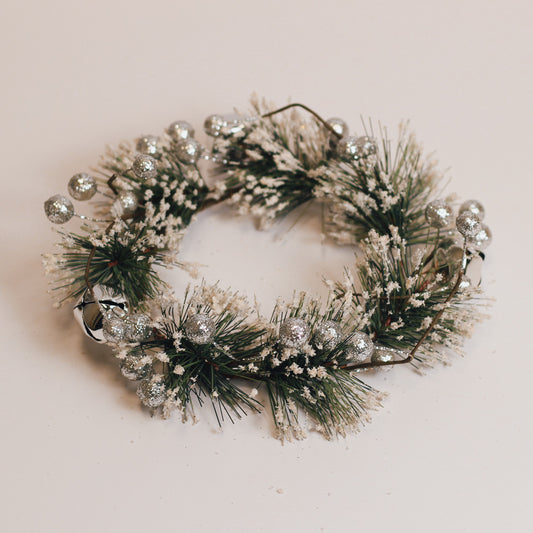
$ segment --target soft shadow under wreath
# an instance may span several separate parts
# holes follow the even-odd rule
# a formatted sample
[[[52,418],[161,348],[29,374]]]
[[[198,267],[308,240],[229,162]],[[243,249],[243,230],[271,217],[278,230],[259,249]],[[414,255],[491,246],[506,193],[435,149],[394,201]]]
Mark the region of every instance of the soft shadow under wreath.
[[[394,145],[383,128],[363,123],[364,135],[350,136],[345,122],[337,118],[325,120],[303,104],[292,104],[276,109],[253,98],[251,113],[208,117],[203,128],[214,141],[208,151],[195,140],[193,127],[185,121],[172,122],[162,137],[146,136],[107,151],[94,175],[79,172],[70,179],[67,190],[75,201],[92,201],[92,216],[76,214],[71,200],[58,194],[45,201],[45,213],[53,223],[62,224],[76,216],[83,220],[78,231],[59,231],[58,252],[44,255],[45,270],[53,277],[51,290],[58,304],[76,299],[75,314],[86,333],[96,341],[111,344],[125,378],[139,381],[138,394],[143,404],[167,416],[176,408],[184,418],[193,414],[193,399],[211,402],[219,422],[265,408],[256,398],[258,388],[264,388],[280,440],[306,436],[299,412],[305,412],[309,427],[331,438],[357,428],[380,403],[381,394],[361,380],[364,371],[410,363],[416,370],[445,359],[448,351],[459,352],[474,323],[482,317],[480,287],[465,274],[474,262],[479,262],[491,240],[490,230],[483,224],[484,210],[479,201],[467,200],[454,209],[451,199],[439,199],[441,176],[433,162],[424,157],[413,135],[402,125]],[[261,317],[238,292],[200,283],[176,301],[153,267],[181,265],[178,255],[180,240],[196,213],[224,201],[232,203],[240,214],[252,214],[264,229],[306,202],[323,203],[325,235],[337,242],[358,244],[362,252],[355,269],[346,269],[345,278],[329,285],[329,296],[324,302],[302,293],[291,302],[277,305],[269,319]],[[197,166],[201,158],[210,160],[218,178],[212,189],[207,186]]]

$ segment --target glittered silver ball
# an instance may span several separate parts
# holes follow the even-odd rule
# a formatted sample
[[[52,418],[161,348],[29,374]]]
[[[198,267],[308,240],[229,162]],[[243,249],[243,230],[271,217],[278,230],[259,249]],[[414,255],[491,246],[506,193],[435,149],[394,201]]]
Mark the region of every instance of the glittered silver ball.
[[[342,332],[341,325],[335,321],[329,320],[320,323],[314,331],[313,340],[316,346],[321,349],[331,350],[339,343],[342,337]]]
[[[52,223],[63,224],[69,221],[75,215],[74,207],[71,201],[63,195],[57,194],[48,199],[44,204],[44,210],[47,217]]]
[[[194,136],[194,128],[189,122],[181,120],[177,120],[179,121],[172,122],[167,129],[167,133],[176,141],[183,140],[190,138]]]
[[[377,151],[377,146],[375,142],[372,138],[365,136],[360,137],[350,136],[346,136],[339,140],[336,150],[338,157],[345,161],[358,161],[366,158],[376,153]]]
[[[118,344],[126,341],[126,324],[123,318],[115,315],[114,313],[110,313],[104,316],[103,323],[103,335],[107,342]]]
[[[485,214],[485,210],[483,206],[479,201],[471,199],[466,201],[462,203],[459,209],[459,214],[464,212],[469,211],[477,215],[480,221],[484,219]]]
[[[279,341],[282,346],[289,348],[300,348],[308,341],[310,334],[310,329],[306,321],[300,318],[292,317],[285,320],[281,325],[279,331]]]
[[[453,213],[451,207],[443,200],[435,200],[428,204],[425,211],[425,216],[426,220],[431,227],[440,228],[444,228],[450,225]]]
[[[471,211],[465,211],[460,213],[456,220],[456,225],[457,229],[461,235],[467,239],[475,236],[481,229],[481,223],[479,217]]]
[[[126,329],[125,334],[128,341],[133,342],[141,342],[146,340],[152,335],[152,322],[149,316],[142,313],[136,313],[128,316],[126,320]]]
[[[152,156],[158,154],[158,149],[159,137],[152,135],[148,135],[138,138],[136,144],[136,151],[142,154],[150,155]]]
[[[491,244],[492,240],[492,233],[489,227],[485,224],[481,224],[481,228],[474,236],[467,238],[468,247],[480,251],[484,250]]]
[[[144,354],[128,354],[122,361],[120,365],[120,370],[123,376],[132,381],[140,380],[145,378],[151,373],[151,363],[143,362]]]
[[[400,359],[407,357],[407,355],[399,350],[391,348],[380,346],[375,347],[375,348],[371,358],[371,363],[390,363],[395,360],[397,355]],[[391,370],[393,365],[385,365],[377,367],[376,366],[376,370],[385,371]]]
[[[137,390],[137,394],[143,404],[148,407],[154,408],[158,407],[166,400],[167,392],[163,377],[160,375],[155,375],[148,379],[143,380],[140,384]]]
[[[68,187],[69,194],[76,200],[81,201],[85,201],[90,199],[97,193],[97,184],[95,178],[86,173],[77,173],[69,180]]]
[[[138,207],[138,199],[136,193],[130,190],[128,191],[123,191],[118,194],[114,202],[114,207],[118,215],[121,216],[128,217],[132,215],[137,211]]]
[[[157,163],[155,159],[149,155],[145,154],[140,154],[134,159],[133,166],[133,171],[136,177],[142,180],[146,180],[155,177],[157,174]]]
[[[215,322],[213,320],[208,314],[200,313],[199,314],[193,315],[188,318],[184,325],[184,332],[187,339],[194,344],[203,345],[212,343],[216,328]]]
[[[182,163],[186,165],[192,165],[196,163],[200,157],[202,152],[202,148],[199,142],[194,139],[190,138],[178,142],[175,147],[176,155],[177,159]]]
[[[362,363],[370,357],[374,349],[374,344],[369,336],[363,332],[357,331],[353,333],[345,351],[345,355],[351,362],[358,363]]]
[[[343,138],[347,136],[349,132],[349,128],[346,122],[339,118],[334,117],[327,120],[326,123],[339,135]]]
[[[223,133],[223,129],[227,123],[225,118],[220,115],[214,114],[207,117],[204,123],[204,129],[206,134],[213,137],[217,137]]]

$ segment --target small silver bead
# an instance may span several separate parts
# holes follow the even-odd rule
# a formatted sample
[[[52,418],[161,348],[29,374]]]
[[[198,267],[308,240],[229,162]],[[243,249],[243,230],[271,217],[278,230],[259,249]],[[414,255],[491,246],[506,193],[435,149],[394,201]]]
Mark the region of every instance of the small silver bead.
[[[117,214],[120,216],[128,217],[132,215],[137,211],[138,207],[138,201],[137,196],[135,192],[130,190],[131,191],[123,191],[118,194],[114,202],[114,206]]]
[[[190,138],[194,136],[194,128],[189,122],[181,120],[177,120],[179,121],[172,122],[167,129],[167,133],[176,141],[183,140]]]
[[[145,378],[151,373],[151,364],[141,362],[145,354],[128,354],[122,361],[120,365],[120,370],[123,376],[132,381],[140,380]]]
[[[377,153],[377,146],[375,142],[372,138],[365,136],[360,137],[350,136],[346,136],[339,140],[336,150],[337,155],[344,161],[359,161]]]
[[[202,148],[199,142],[194,139],[190,138],[178,142],[175,147],[176,155],[177,159],[182,163],[186,165],[191,165],[196,164],[200,157],[202,152]]]
[[[349,128],[346,122],[339,118],[334,117],[327,120],[326,123],[339,135],[343,138],[347,136],[349,132]]]
[[[475,236],[481,229],[481,223],[479,217],[471,211],[465,211],[460,213],[456,220],[456,225],[457,229],[461,235],[467,239]]]
[[[157,163],[155,159],[149,155],[145,154],[139,154],[135,159],[133,163],[133,171],[136,177],[144,181],[145,180],[155,177],[157,174]]]
[[[464,212],[469,211],[475,214],[481,222],[484,218],[485,214],[485,210],[482,204],[476,200],[472,199],[466,201],[462,203],[459,209],[459,214]]]
[[[97,193],[97,186],[95,178],[86,173],[78,173],[71,177],[68,184],[68,189],[69,193],[75,200],[84,201],[91,199]]]
[[[141,342],[146,340],[152,335],[152,322],[149,316],[142,313],[136,313],[128,316],[126,320],[126,329],[125,334],[128,341],[133,342]]]
[[[426,220],[431,227],[440,228],[444,228],[450,225],[453,212],[450,206],[443,200],[435,200],[428,204],[425,211],[425,216]]]
[[[75,215],[74,207],[71,201],[63,195],[57,194],[48,199],[44,204],[44,210],[47,217],[52,223],[63,224],[69,221]]]
[[[373,138],[366,136],[362,136],[357,138],[357,143],[362,156],[359,157],[365,158],[376,154],[378,149],[375,141]]]
[[[155,375],[148,379],[143,380],[140,384],[137,390],[137,394],[143,404],[148,407],[154,408],[158,407],[166,400],[167,392],[163,377],[160,375]]]
[[[328,320],[320,323],[314,331],[313,340],[316,346],[320,349],[331,350],[339,343],[342,337],[342,331],[341,326],[337,321]]]
[[[310,330],[308,324],[301,318],[292,317],[285,320],[281,325],[279,331],[279,341],[282,346],[289,348],[300,348],[308,341],[310,334]]]
[[[467,238],[467,246],[472,249],[480,251],[484,250],[491,244],[492,240],[492,233],[489,227],[485,224],[481,224],[481,228],[474,236]]]
[[[147,135],[139,138],[136,143],[136,151],[140,153],[153,156],[158,153],[158,149],[159,137],[152,135]]]
[[[356,331],[352,335],[344,355],[352,362],[357,363],[362,363],[370,357],[374,348],[374,344],[368,335],[364,332]]]
[[[187,339],[194,344],[202,345],[211,344],[214,338],[216,327],[215,323],[209,315],[202,313],[201,313],[190,316],[184,324],[184,332]]]
[[[214,114],[207,117],[204,123],[204,129],[206,134],[213,137],[216,137],[222,134],[222,130],[226,125],[226,119],[220,115]]]

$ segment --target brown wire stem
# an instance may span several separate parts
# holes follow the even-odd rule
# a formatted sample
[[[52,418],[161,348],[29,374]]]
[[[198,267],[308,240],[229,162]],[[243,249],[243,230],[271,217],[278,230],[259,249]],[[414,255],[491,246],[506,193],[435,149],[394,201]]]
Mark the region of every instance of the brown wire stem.
[[[337,137],[341,139],[342,135],[335,131],[332,126],[325,121],[320,115],[310,108],[300,103],[292,103],[287,105],[273,111],[261,115],[261,118],[268,118],[291,108],[298,107],[305,110],[309,113],[318,121],[329,131]]]
[[[443,314],[446,309],[446,306],[457,293],[460,287],[463,276],[463,271],[460,271],[456,282],[444,303],[442,308],[436,314],[428,327],[424,332],[407,357],[403,359],[389,362],[382,362],[378,361],[356,365],[345,365],[340,367],[344,370],[362,370],[374,368],[382,366],[390,366],[404,364],[411,362],[413,360],[414,356],[422,344],[427,338]]]

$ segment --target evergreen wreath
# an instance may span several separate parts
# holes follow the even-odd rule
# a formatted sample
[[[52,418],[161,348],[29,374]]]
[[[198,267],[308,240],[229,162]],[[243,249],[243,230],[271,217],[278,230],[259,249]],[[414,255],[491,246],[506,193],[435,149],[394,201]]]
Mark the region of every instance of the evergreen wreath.
[[[57,304],[76,299],[75,315],[89,337],[111,344],[125,378],[139,381],[137,392],[143,404],[167,417],[176,408],[184,419],[194,414],[194,402],[210,401],[219,422],[264,408],[257,398],[258,388],[264,388],[280,440],[305,437],[301,411],[307,415],[310,427],[330,438],[357,428],[380,403],[382,395],[360,379],[362,371],[408,363],[418,370],[444,360],[448,351],[459,351],[474,322],[480,318],[481,289],[465,273],[480,258],[491,240],[490,230],[482,222],[485,212],[479,201],[469,200],[454,208],[452,198],[439,199],[442,176],[403,124],[394,145],[383,128],[363,123],[363,136],[349,135],[346,123],[338,118],[324,120],[307,106],[292,103],[277,110],[254,97],[251,113],[207,117],[203,128],[214,141],[208,151],[195,140],[193,127],[183,120],[172,123],[162,137],[146,136],[107,151],[93,175],[81,172],[70,179],[67,190],[75,201],[93,200],[94,216],[77,215],[69,198],[57,194],[45,202],[45,213],[53,223],[62,224],[77,216],[82,219],[79,231],[61,231],[57,252],[42,256]],[[179,241],[197,213],[224,200],[234,204],[239,214],[252,214],[263,229],[307,202],[321,202],[324,207],[324,234],[339,243],[357,245],[359,252],[355,272],[347,268],[343,280],[330,283],[326,302],[301,293],[291,302],[277,304],[269,320],[260,316],[239,293],[202,283],[189,289],[178,301],[156,272],[156,266],[191,266],[178,261]],[[210,189],[197,165],[201,159],[211,160],[218,178]]]

